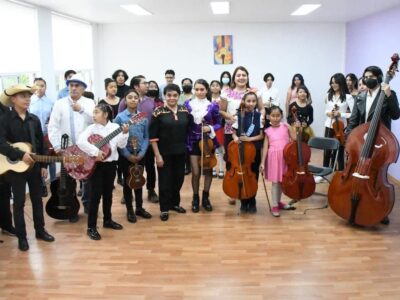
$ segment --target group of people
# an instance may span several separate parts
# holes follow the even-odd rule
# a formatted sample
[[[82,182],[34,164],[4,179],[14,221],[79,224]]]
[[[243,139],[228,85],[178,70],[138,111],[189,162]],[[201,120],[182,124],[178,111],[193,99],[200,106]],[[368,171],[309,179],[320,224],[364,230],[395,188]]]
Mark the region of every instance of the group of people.
[[[314,112],[310,93],[301,74],[294,74],[285,103],[280,102],[272,73],[267,73],[264,77],[265,86],[259,90],[249,85],[249,73],[245,67],[239,66],[231,73],[223,72],[218,80],[214,80],[209,83],[203,79],[184,78],[180,86],[173,83],[176,74],[172,69],[165,72],[166,83],[160,86],[154,81],[147,81],[143,75],[133,76],[127,86],[128,74],[123,70],[118,70],[109,78],[105,79],[106,96],[96,104],[91,94],[85,93],[87,85],[82,77],[71,69],[65,73],[66,87],[59,92],[59,99],[53,102],[45,96],[46,82],[43,78],[36,78],[32,87],[20,84],[4,90],[0,97],[0,153],[11,160],[21,160],[34,167],[23,173],[10,171],[0,176],[0,224],[3,232],[18,236],[18,248],[23,251],[29,250],[24,218],[25,184],[29,186],[36,238],[49,242],[54,241],[54,237],[45,230],[43,212],[44,180],[47,176],[47,164],[35,163],[31,154],[12,147],[12,143],[23,142],[31,144],[33,153],[47,154],[46,136],[57,155],[62,153],[61,138],[64,134],[68,135],[69,146],[75,145],[97,160],[95,171],[88,179],[81,182],[82,203],[88,216],[87,235],[94,240],[100,240],[101,236],[97,229],[97,216],[101,197],[103,201],[103,227],[118,230],[123,226],[113,220],[111,211],[115,178],[123,187],[123,202],[126,206],[127,220],[132,223],[137,222],[137,216],[148,219],[153,216],[143,208],[143,188],[134,189],[135,210],[133,206],[133,193],[128,184],[129,170],[132,165],[139,164],[146,170],[146,187],[149,201],[160,204],[160,220],[168,221],[170,211],[187,213],[180,203],[180,191],[186,174],[191,173],[192,195],[192,212],[197,213],[201,208],[210,213],[213,209],[210,194],[213,178],[223,178],[225,171],[230,169],[232,162],[227,150],[230,143],[253,143],[256,150],[255,160],[251,168],[257,179],[261,170],[265,175],[265,179],[272,182],[272,214],[279,218],[281,209],[291,209],[290,205],[281,201],[282,192],[281,182],[287,168],[282,150],[290,141],[296,139],[295,131],[297,127],[307,136],[313,136],[311,125],[314,119]],[[373,117],[377,95],[384,92],[386,97],[381,117],[384,124],[390,129],[391,120],[400,118],[400,110],[396,95],[387,84],[382,84],[383,76],[381,69],[375,66],[369,66],[359,80],[352,74],[335,74],[331,77],[325,103],[326,110],[325,136],[333,137],[332,122],[337,117],[346,124],[346,134],[359,125],[369,121]],[[121,132],[109,141],[112,154],[108,155],[87,140],[93,133],[105,137],[119,128]],[[205,139],[213,141],[212,152],[216,153],[218,162],[214,169],[202,167],[202,152]],[[241,199],[241,213],[257,213],[256,196],[249,199]],[[339,151],[339,170],[344,168],[345,159],[343,145]],[[331,165],[331,153],[325,153],[324,166]],[[11,191],[14,199],[13,209],[14,229],[10,208]],[[51,181],[56,177],[54,165],[49,165]],[[200,195],[200,178],[204,174],[204,185]],[[78,221],[78,215],[69,217],[71,222]],[[230,204],[235,204],[237,199],[229,199]],[[154,186],[158,180],[158,196]],[[145,117],[137,117],[144,112]],[[128,123],[136,117],[136,122]]]

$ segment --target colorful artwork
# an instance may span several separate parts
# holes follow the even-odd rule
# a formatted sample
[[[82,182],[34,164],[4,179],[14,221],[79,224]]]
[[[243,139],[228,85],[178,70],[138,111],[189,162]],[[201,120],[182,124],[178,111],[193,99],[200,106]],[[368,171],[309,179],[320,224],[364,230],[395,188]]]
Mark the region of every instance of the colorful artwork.
[[[233,64],[233,50],[232,39],[232,35],[221,35],[219,36],[214,36],[213,42],[214,48],[214,64],[220,65],[221,64]]]

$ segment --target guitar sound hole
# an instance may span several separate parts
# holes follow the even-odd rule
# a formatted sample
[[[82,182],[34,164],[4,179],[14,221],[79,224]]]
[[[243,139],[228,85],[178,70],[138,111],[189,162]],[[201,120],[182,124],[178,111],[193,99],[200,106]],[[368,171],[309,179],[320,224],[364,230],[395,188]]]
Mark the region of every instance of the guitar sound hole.
[[[7,157],[7,159],[8,163],[13,165],[16,164],[20,162],[20,160],[11,160],[11,159]]]

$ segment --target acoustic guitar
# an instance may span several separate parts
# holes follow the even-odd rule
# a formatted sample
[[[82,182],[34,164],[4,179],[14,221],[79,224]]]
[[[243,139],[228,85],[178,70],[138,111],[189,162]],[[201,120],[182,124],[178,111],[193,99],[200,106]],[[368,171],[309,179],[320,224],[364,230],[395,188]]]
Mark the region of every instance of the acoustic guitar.
[[[127,180],[127,185],[132,189],[139,189],[143,187],[146,182],[146,180],[143,175],[144,171],[144,167],[137,162],[132,164],[129,168],[129,174]],[[131,143],[133,150],[133,155],[137,157],[137,139],[138,138],[134,137],[131,139]]]
[[[11,146],[20,150],[23,152],[29,153],[32,159],[37,162],[52,163],[57,162],[70,163],[76,165],[83,165],[85,159],[81,156],[73,154],[74,155],[52,156],[32,154],[32,147],[29,143],[19,142],[17,143],[11,144]],[[19,173],[25,172],[33,166],[28,164],[21,160],[12,160],[4,155],[0,154],[0,175],[5,173],[8,171],[13,171]]]
[[[76,144],[67,148],[63,154],[80,156],[84,157],[84,164],[80,165],[76,164],[72,162],[65,162],[64,165],[69,175],[73,178],[77,180],[83,180],[89,178],[93,173],[95,169],[96,163],[96,157],[89,156],[86,152],[82,151]],[[115,137],[122,132],[122,126],[121,126],[109,134],[105,138],[97,134],[93,134],[88,137],[88,141],[99,149],[105,154],[104,159],[105,159],[111,155],[111,149],[108,143]],[[130,125],[137,123],[144,119],[147,113],[142,112],[132,116],[132,117],[127,124]]]

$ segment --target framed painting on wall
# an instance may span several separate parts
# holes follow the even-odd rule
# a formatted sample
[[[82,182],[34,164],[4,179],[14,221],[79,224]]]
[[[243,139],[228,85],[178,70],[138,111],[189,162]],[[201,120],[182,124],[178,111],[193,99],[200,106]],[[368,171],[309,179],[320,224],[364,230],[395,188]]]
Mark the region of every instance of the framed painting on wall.
[[[214,36],[213,40],[214,54],[214,64],[218,65],[233,64],[233,52],[232,35],[220,35],[218,36]]]

